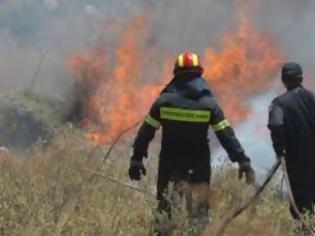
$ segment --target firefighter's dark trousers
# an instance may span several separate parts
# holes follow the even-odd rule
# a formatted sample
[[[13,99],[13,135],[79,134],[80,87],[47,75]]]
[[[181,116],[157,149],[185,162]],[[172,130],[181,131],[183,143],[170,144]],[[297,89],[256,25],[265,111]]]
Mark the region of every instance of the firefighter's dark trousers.
[[[290,183],[293,194],[294,199],[298,209],[302,214],[309,213],[307,214],[315,215],[314,209],[315,199],[315,178],[311,179],[298,180],[298,179],[291,177],[290,179]],[[298,216],[294,210],[292,206],[291,205],[290,210],[290,211],[292,215],[295,219],[298,219]]]
[[[210,167],[209,161],[205,159],[204,163],[201,162],[188,165],[183,165],[183,163],[172,163],[160,161],[157,185],[157,199],[159,202],[159,211],[167,213],[170,218],[171,216],[172,196],[174,193],[181,197],[185,197],[188,212],[190,217],[195,218],[204,218],[208,219],[209,200]]]

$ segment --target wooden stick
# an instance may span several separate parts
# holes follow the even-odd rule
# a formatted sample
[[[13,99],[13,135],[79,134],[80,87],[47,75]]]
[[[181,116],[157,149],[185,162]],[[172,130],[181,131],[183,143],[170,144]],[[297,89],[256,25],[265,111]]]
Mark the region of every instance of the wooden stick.
[[[154,195],[148,192],[143,189],[136,187],[127,183],[122,182],[114,178],[103,174],[93,170],[89,170],[85,169],[81,171],[83,171],[91,174],[94,175],[101,177],[109,181],[117,184],[122,186],[123,187],[130,189],[130,190],[138,192],[148,196],[154,197]]]
[[[249,207],[249,205],[253,203],[264,190],[273,177],[277,171],[280,165],[280,161],[278,160],[269,171],[265,181],[263,183],[256,191],[254,195],[249,200],[239,207],[235,208],[229,213],[225,216],[220,225],[217,231],[214,235],[219,236],[223,235],[228,225],[238,216],[247,208]]]
[[[117,136],[113,141],[111,145],[107,151],[104,157],[103,162],[104,162],[109,158],[112,151],[123,136],[125,134],[138,126],[142,121],[142,120],[135,122],[133,125],[127,128],[120,132]]]
[[[42,67],[44,61],[46,57],[48,52],[47,50],[43,51],[42,50],[39,52],[39,56],[37,64],[32,77],[31,80],[31,91],[35,92],[35,84]]]

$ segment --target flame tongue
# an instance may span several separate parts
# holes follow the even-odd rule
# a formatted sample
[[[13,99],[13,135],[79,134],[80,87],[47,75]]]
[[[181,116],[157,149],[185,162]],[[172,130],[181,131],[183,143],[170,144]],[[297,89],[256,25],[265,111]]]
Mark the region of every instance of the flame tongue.
[[[224,36],[224,46],[222,51],[218,52],[213,49],[207,49],[204,57],[206,64],[211,66],[205,68],[205,76],[213,87],[228,117],[234,122],[239,122],[246,118],[250,111],[247,102],[249,97],[266,91],[272,84],[278,71],[279,67],[283,60],[282,54],[280,50],[274,42],[264,34],[254,32],[250,26],[246,24],[241,26],[238,34],[228,34]]]
[[[127,29],[123,34],[121,38],[123,39],[116,50],[115,55],[116,62],[114,67],[108,69],[108,71],[104,71],[107,62],[104,57],[82,53],[71,56],[68,63],[71,71],[81,79],[78,84],[87,89],[88,93],[84,93],[84,117],[98,126],[100,130],[91,132],[89,137],[99,143],[107,143],[111,141],[124,129],[143,117],[150,105],[161,89],[161,85],[153,85],[161,83],[161,79],[154,82],[146,82],[144,76],[147,58],[154,58],[144,48],[146,37],[147,25],[142,22],[147,22],[145,15],[141,14],[131,21]],[[83,77],[82,72],[87,72]],[[97,88],[91,91],[91,87]],[[104,75],[109,75],[105,78],[104,79]],[[92,82],[95,86],[91,86]]]
[[[123,39],[111,58],[115,58],[114,66],[109,66],[108,60],[110,57],[105,53],[78,53],[69,58],[69,67],[79,80],[78,84],[86,91],[81,96],[84,106],[84,119],[97,125],[100,130],[90,133],[90,138],[99,143],[109,143],[123,130],[142,118],[162,88],[164,83],[170,80],[170,73],[173,61],[159,53],[160,49],[148,44],[149,38],[148,25],[144,23],[150,19],[142,14],[131,21],[121,38]],[[278,46],[265,34],[255,32],[247,21],[242,20],[238,33],[225,34],[223,38],[223,48],[219,52],[212,48],[208,48],[203,56],[205,68],[205,77],[211,85],[227,116],[233,122],[242,122],[250,113],[250,109],[247,104],[248,98],[269,88],[273,81],[283,59],[282,54]],[[159,62],[163,60],[169,62],[165,65]],[[105,44],[103,48],[109,48]]]

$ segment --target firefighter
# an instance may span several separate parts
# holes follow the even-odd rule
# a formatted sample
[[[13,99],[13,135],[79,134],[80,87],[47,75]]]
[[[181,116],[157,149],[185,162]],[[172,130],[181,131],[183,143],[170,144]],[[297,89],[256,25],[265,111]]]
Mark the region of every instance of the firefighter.
[[[315,98],[314,94],[302,86],[303,76],[301,65],[293,62],[285,63],[282,69],[282,81],[287,90],[284,94],[274,99],[270,106],[269,113],[269,122],[268,126],[270,130],[274,149],[278,158],[284,157],[286,161],[288,175],[293,194],[298,210],[302,213],[308,212],[314,215],[315,191],[315,102]],[[291,205],[290,211],[293,217],[297,219],[298,216]]]
[[[253,183],[255,175],[250,163],[250,159],[246,156],[242,147],[236,137],[232,128],[212,94],[206,82],[202,77],[203,69],[197,55],[193,53],[188,52],[180,55],[176,60],[173,79],[165,88],[151,107],[150,111],[140,129],[135,140],[133,154],[130,162],[129,175],[132,180],[140,180],[142,175],[146,175],[146,170],[143,163],[143,158],[147,158],[147,151],[149,143],[154,137],[156,130],[162,127],[162,140],[158,171],[157,188],[157,198],[159,202],[159,211],[164,211],[170,215],[170,204],[165,198],[169,183],[184,183],[199,187],[198,191],[203,193],[198,202],[198,214],[207,216],[208,212],[208,193],[210,178],[210,153],[208,141],[208,129],[210,124],[220,142],[227,152],[231,161],[239,163],[239,178],[245,176],[248,184]]]

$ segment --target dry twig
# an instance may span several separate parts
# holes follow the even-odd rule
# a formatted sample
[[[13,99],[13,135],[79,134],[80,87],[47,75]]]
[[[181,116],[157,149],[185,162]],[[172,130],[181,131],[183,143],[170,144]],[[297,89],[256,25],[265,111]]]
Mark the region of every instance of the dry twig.
[[[127,188],[133,191],[135,191],[141,193],[145,195],[154,197],[154,195],[146,191],[145,190],[138,187],[136,187],[130,184],[122,182],[114,178],[103,174],[92,170],[88,170],[86,169],[82,171],[101,177],[109,181],[117,184],[125,188]]]
[[[112,151],[115,147],[119,141],[123,136],[125,134],[138,126],[142,121],[142,120],[135,122],[133,125],[120,132],[117,136],[113,141],[111,145],[105,155],[103,161],[104,162],[109,158]]]
[[[44,51],[41,50],[39,53],[39,56],[37,64],[32,77],[31,82],[31,91],[34,91],[35,89],[35,84],[42,67],[44,61],[46,57],[48,52],[46,50]]]
[[[257,190],[253,196],[249,200],[239,207],[235,208],[229,213],[227,214],[221,222],[216,233],[215,234],[216,236],[220,236],[224,234],[225,230],[230,223],[247,208],[251,204],[255,201],[256,201],[258,197],[264,190],[273,177],[277,171],[280,165],[280,161],[277,161],[273,166],[268,173],[266,180],[263,183]]]

